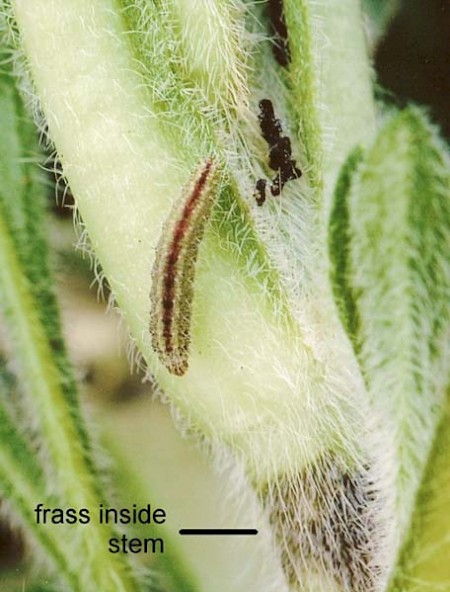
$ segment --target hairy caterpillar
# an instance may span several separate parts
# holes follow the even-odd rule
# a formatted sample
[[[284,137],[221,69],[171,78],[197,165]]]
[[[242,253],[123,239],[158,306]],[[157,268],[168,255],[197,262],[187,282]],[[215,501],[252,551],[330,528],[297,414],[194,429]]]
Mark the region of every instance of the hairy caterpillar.
[[[199,246],[217,194],[217,165],[211,157],[198,166],[187,185],[183,188],[181,196],[175,203],[164,225],[160,239],[156,249],[156,256],[152,272],[150,327],[152,346],[160,360],[171,373],[181,377],[187,370],[190,339],[190,328],[196,260]]]

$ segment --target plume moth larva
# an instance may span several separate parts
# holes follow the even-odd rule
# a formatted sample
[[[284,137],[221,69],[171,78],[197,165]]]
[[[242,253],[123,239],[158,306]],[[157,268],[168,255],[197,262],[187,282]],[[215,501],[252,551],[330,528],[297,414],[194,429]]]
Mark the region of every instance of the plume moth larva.
[[[211,157],[198,166],[187,185],[183,188],[181,196],[176,201],[164,225],[157,249],[152,274],[150,329],[152,345],[160,360],[171,373],[181,377],[187,370],[190,341],[190,329],[196,260],[199,246],[217,194],[217,164]]]

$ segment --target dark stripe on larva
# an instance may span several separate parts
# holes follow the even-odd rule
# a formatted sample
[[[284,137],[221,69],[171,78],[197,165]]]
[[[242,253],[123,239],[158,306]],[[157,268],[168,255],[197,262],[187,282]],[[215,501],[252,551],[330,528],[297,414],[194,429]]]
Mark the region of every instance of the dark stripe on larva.
[[[215,176],[216,168],[212,159],[208,158],[195,172],[188,186],[183,189],[181,197],[176,202],[165,224],[157,247],[155,261],[152,274],[151,311],[150,329],[153,347],[162,362],[171,373],[180,376],[187,371],[190,340],[190,325],[193,295],[193,285],[199,244],[203,236],[206,223],[210,215],[215,195]]]
[[[288,31],[284,16],[283,0],[268,0],[266,8],[266,13],[269,21],[271,32],[273,36],[273,43],[272,48],[274,56],[278,63],[283,67],[287,67],[291,61],[291,57],[288,40]]]

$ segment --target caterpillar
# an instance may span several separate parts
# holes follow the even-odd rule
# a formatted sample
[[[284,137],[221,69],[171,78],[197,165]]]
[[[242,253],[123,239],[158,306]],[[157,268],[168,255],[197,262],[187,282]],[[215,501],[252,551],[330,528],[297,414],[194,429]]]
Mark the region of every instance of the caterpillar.
[[[217,195],[217,179],[218,166],[210,156],[197,167],[188,183],[183,189],[180,197],[175,203],[163,227],[162,233],[156,249],[156,255],[152,273],[152,286],[150,294],[151,305],[149,325],[153,348],[160,360],[171,374],[182,376],[187,372],[190,341],[190,329],[196,261],[199,247]]]

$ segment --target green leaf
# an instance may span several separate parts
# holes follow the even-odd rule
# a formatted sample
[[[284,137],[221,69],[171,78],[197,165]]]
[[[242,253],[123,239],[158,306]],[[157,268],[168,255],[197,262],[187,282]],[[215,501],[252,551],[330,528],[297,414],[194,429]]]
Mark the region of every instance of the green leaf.
[[[368,66],[366,42],[361,21],[360,5],[358,0],[343,0],[339,2],[312,2],[308,0],[285,0],[282,4],[287,25],[289,45],[292,56],[288,69],[288,83],[291,101],[299,127],[299,141],[303,144],[308,164],[307,174],[313,187],[318,186],[324,193],[325,208],[327,212],[336,177],[347,152],[358,144],[365,143],[375,131],[375,111],[373,97],[372,72]]]
[[[450,540],[449,536],[450,528],[450,472],[449,468],[450,450],[450,397],[448,393],[445,406],[433,447],[418,496],[411,526],[400,556],[399,564],[389,592],[421,592],[425,590],[447,590],[450,579],[450,564],[448,560],[450,552]]]
[[[39,303],[36,310],[52,352],[52,356],[60,377],[61,387],[70,406],[71,412],[79,428],[79,435],[86,449],[89,449],[89,439],[84,429],[77,400],[77,391],[60,326],[59,311],[53,288],[50,270],[50,257],[46,238],[44,177],[40,168],[43,158],[37,142],[36,127],[26,112],[19,94],[14,86],[10,64],[4,64],[4,72],[0,74],[0,120],[2,141],[9,149],[3,152],[0,162],[0,204],[13,241],[16,253],[28,281],[28,285],[33,296]]]
[[[343,226],[343,212],[349,211],[348,235],[349,240],[341,255],[348,272],[334,284],[338,294],[337,302],[352,303],[344,309],[348,317],[352,313],[357,322],[345,323],[351,334],[357,328],[358,354],[382,433],[385,429],[384,444],[379,454],[390,461],[394,469],[397,525],[401,541],[406,536],[417,495],[442,411],[449,367],[446,345],[450,328],[450,177],[447,154],[436,132],[420,109],[410,108],[388,119],[367,156],[357,169],[344,207],[346,171],[342,173],[335,197],[335,218],[331,224],[331,246],[336,244],[336,230]]]
[[[363,151],[359,147],[352,152],[343,166],[338,179],[335,191],[333,206],[330,217],[329,242],[330,264],[330,277],[336,302],[340,315],[341,320],[356,350],[358,346],[357,338],[358,330],[358,314],[351,285],[350,236],[350,216],[348,200],[356,170],[363,158]]]
[[[17,427],[7,410],[7,403],[14,393],[14,378],[6,369],[4,361],[0,357],[0,491],[2,496],[17,514],[21,522],[26,528],[26,535],[36,541],[48,560],[56,566],[59,577],[69,583],[73,590],[82,590],[71,557],[71,551],[65,540],[60,539],[61,532],[51,528],[44,528],[36,523],[36,518],[33,510],[38,503],[50,502],[46,493],[46,482],[43,470],[29,444]],[[70,537],[70,532],[64,532],[65,537]]]
[[[17,384],[24,395],[37,429],[37,436],[43,449],[47,452],[45,468],[59,507],[87,508],[95,512],[103,497],[99,475],[95,467],[88,435],[77,396],[75,385],[62,341],[57,307],[52,288],[43,225],[43,189],[34,171],[38,151],[32,125],[28,120],[11,78],[6,75],[1,78],[3,115],[0,119],[0,135],[4,143],[12,148],[10,154],[5,151],[1,154],[0,181],[0,309],[7,333],[8,347],[17,369]],[[65,536],[66,543],[74,546],[62,554],[69,565],[64,572],[71,574],[74,590],[95,590],[113,587],[118,582],[122,590],[131,592],[139,589],[137,580],[124,556],[112,556],[108,551],[108,540],[114,531],[110,527],[100,526],[94,517],[88,528],[76,526],[77,536]],[[5,483],[12,483],[19,474],[16,460],[20,443],[5,413],[2,422],[5,452]],[[16,507],[25,522],[29,524],[31,509],[28,505],[34,491],[33,486],[34,468],[22,485],[22,491],[9,490],[9,496],[16,497]],[[23,451],[31,470],[31,457]],[[30,163],[30,152],[35,156]],[[53,541],[56,551],[59,546]]]

